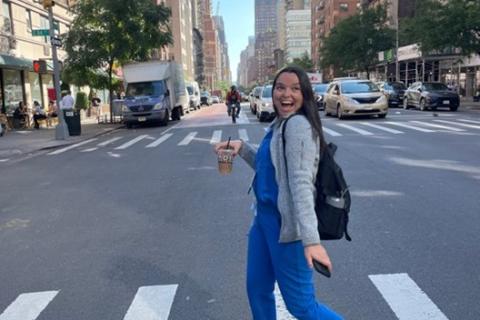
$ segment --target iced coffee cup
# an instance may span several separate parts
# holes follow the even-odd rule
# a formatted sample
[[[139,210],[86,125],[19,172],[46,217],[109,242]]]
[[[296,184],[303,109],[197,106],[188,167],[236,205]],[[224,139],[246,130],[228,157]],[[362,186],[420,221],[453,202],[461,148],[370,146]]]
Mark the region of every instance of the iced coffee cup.
[[[233,149],[220,149],[218,152],[218,167],[220,174],[225,175],[230,174],[232,171],[233,153]]]

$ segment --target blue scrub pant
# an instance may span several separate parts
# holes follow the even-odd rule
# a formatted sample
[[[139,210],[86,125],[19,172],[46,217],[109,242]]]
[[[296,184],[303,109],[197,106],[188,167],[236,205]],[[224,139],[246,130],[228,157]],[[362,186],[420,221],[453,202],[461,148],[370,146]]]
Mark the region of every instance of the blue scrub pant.
[[[312,270],[308,266],[305,259],[303,246],[300,240],[289,243],[279,243],[280,215],[274,208],[269,207],[263,208],[259,207],[249,234],[247,270],[247,289],[250,305],[254,320],[276,320],[276,311],[275,300],[273,292],[275,280],[277,281],[288,311],[299,320],[339,320],[344,319],[325,306],[317,302],[315,298],[315,291],[312,278]]]

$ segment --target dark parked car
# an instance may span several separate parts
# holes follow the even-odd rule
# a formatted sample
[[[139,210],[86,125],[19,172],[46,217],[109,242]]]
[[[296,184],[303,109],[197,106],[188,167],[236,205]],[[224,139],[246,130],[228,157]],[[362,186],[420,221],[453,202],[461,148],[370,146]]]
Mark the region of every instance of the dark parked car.
[[[324,110],[325,107],[324,96],[328,87],[328,84],[316,83],[315,83],[311,85],[314,92],[318,110]]]
[[[427,109],[435,110],[438,108],[448,108],[452,111],[456,111],[459,107],[460,101],[459,95],[455,92],[451,90],[443,83],[421,82],[415,82],[407,89],[405,93],[403,106],[406,110],[410,107],[417,107],[423,111]]]
[[[406,86],[401,82],[379,82],[377,84],[382,92],[387,96],[388,100],[389,107],[402,107],[403,105],[403,99],[405,94]]]

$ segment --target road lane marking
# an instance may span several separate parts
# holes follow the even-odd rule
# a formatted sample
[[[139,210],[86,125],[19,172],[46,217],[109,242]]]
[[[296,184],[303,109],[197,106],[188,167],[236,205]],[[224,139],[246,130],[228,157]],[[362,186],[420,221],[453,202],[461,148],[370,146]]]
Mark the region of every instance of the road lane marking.
[[[346,128],[353,131],[361,134],[362,135],[372,135],[374,134],[370,132],[362,129],[357,128],[353,126],[345,124],[339,124],[339,123],[335,125],[345,128]]]
[[[220,130],[215,130],[212,135],[212,137],[210,141],[210,144],[215,144],[221,141],[222,131]]]
[[[76,144],[71,145],[67,147],[66,147],[46,154],[49,155],[55,155],[60,154],[62,153],[78,147],[89,143],[93,141],[97,140],[97,138],[93,138],[93,139],[86,140]]]
[[[174,134],[168,133],[163,135],[162,136],[153,142],[147,145],[146,148],[152,148],[156,147],[160,144],[165,141],[173,135]]]
[[[178,142],[178,146],[183,146],[187,145],[194,139],[198,132],[190,132],[179,144]]]
[[[440,310],[406,273],[400,274],[387,274],[369,275],[370,279],[381,294],[399,320],[449,320]]]
[[[248,138],[247,130],[245,129],[241,129],[237,130],[239,131],[239,136],[241,140],[245,141],[249,141],[249,136]]]
[[[98,144],[97,146],[100,147],[104,147],[122,138],[123,137],[115,137],[113,138]]]
[[[173,285],[145,286],[139,288],[123,320],[167,320],[169,316],[170,311],[178,286],[177,284]]]
[[[465,130],[442,125],[429,123],[428,122],[416,121],[411,121],[409,122],[414,123],[426,126],[438,128],[444,129],[452,131],[461,132],[465,131]]]
[[[381,130],[391,133],[396,134],[403,134],[404,132],[397,130],[389,128],[384,127],[379,125],[363,122],[359,122],[363,125],[375,128]]]
[[[459,121],[472,123],[476,124],[480,124],[480,121],[469,120],[465,119],[456,119]]]
[[[59,291],[45,291],[43,292],[36,292],[20,294],[0,315],[0,320],[35,320],[40,314],[54,298]]]
[[[150,136],[147,135],[141,135],[137,137],[115,148],[115,150],[123,150],[146,138]]]
[[[328,128],[327,127],[323,127],[322,130],[328,134],[332,136],[342,136],[342,134]]]
[[[80,152],[85,152],[83,153],[87,152],[91,152],[94,151],[98,149],[97,147],[91,147],[93,148],[89,148],[81,150]]]
[[[438,122],[450,124],[459,126],[464,127],[476,129],[480,129],[480,127],[479,125],[475,125],[463,123],[461,123],[445,120],[435,120],[433,121]]]
[[[426,129],[413,126],[404,123],[392,122],[388,121],[384,123],[386,123],[392,125],[403,127],[413,130],[424,132],[437,132],[434,130]]]

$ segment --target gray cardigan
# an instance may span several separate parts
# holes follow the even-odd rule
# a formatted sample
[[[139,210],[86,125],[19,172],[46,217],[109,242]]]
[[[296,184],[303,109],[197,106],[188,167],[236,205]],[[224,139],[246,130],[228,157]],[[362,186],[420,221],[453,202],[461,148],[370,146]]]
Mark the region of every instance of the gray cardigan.
[[[281,218],[281,225],[279,242],[283,243],[301,240],[304,246],[321,243],[317,229],[317,221],[314,208],[314,201],[316,194],[314,184],[320,156],[320,148],[319,139],[314,137],[311,125],[302,114],[291,118],[288,122],[285,132],[285,154],[288,166],[288,176],[285,162],[282,135],[282,130],[284,119],[276,118],[270,126],[270,130],[274,130],[270,146],[272,162],[275,169],[275,178],[279,188],[277,203]],[[255,170],[255,157],[257,150],[254,146],[244,141],[238,154]]]

